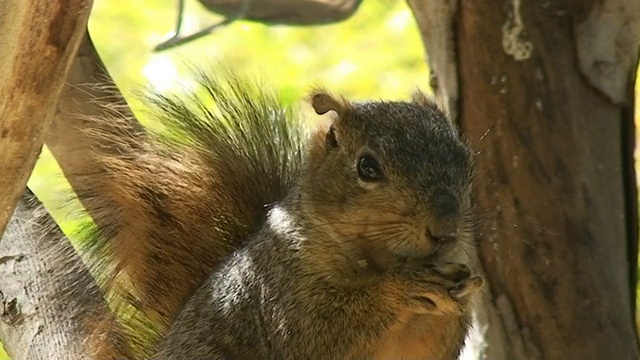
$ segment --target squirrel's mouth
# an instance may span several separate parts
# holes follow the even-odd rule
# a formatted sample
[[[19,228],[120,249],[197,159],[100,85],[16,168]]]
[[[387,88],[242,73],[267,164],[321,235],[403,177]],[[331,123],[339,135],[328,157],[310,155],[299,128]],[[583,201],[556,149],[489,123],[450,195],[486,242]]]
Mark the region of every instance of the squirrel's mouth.
[[[456,246],[456,242],[454,240],[453,242],[441,243],[435,245],[430,253],[423,257],[422,257],[424,262],[430,264],[441,263],[444,257],[452,252]]]

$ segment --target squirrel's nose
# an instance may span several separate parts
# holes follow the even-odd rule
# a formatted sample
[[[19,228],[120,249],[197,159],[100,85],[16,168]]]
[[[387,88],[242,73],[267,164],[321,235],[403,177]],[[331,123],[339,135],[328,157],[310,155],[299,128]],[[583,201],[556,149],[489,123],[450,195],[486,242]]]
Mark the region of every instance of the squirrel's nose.
[[[445,231],[438,231],[431,228],[427,226],[426,233],[427,237],[434,242],[440,244],[446,244],[454,241],[457,239],[458,235],[457,231],[453,230]]]

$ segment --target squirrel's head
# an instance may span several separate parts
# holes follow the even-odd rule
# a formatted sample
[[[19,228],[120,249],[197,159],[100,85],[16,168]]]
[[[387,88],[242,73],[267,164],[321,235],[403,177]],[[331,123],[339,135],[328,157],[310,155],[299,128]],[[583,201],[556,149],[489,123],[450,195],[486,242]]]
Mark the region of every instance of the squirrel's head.
[[[382,265],[394,258],[422,258],[446,254],[469,239],[471,153],[443,112],[421,92],[416,93],[411,102],[370,102],[352,103],[320,91],[312,95],[311,103],[317,115],[331,115],[331,122],[314,134],[306,161],[301,204],[305,212],[311,215],[319,228],[325,229],[329,235],[354,244],[361,248],[363,255]]]

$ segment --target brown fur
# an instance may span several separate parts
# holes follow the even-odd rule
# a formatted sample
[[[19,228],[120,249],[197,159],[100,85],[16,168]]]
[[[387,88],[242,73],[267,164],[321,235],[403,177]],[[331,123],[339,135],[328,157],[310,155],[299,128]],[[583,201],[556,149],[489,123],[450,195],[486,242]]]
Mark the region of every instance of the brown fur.
[[[258,86],[253,88],[230,76],[220,80],[198,73],[205,96],[187,96],[185,100],[153,93],[147,98],[153,119],[161,124],[160,132],[139,133],[124,127],[103,131],[101,125],[89,130],[93,137],[109,137],[115,148],[97,149],[97,158],[106,172],[86,175],[76,193],[93,215],[94,225],[83,236],[83,253],[115,313],[89,325],[97,359],[178,358],[290,359],[309,358],[418,358],[453,359],[460,351],[468,326],[468,299],[483,283],[464,265],[473,251],[470,228],[470,153],[439,109],[422,94],[412,102],[352,103],[318,89],[310,99],[316,113],[331,116],[331,124],[307,136],[300,120],[284,111],[278,101]],[[358,178],[357,161],[364,151],[379,160],[385,177],[380,182],[365,182]]]
[[[318,114],[332,113],[331,125],[318,130],[310,137],[301,171],[288,196],[280,200],[269,213],[267,222],[230,258],[214,271],[185,306],[163,340],[155,357],[159,359],[200,358],[294,359],[426,358],[449,360],[459,356],[469,325],[468,299],[483,283],[465,267],[449,263],[468,263],[473,250],[470,222],[470,154],[442,113],[431,101],[351,103],[322,91],[312,94],[311,103]],[[359,154],[364,152],[374,154],[383,168],[384,178],[377,183],[363,183],[356,171]]]
[[[84,255],[114,310],[114,316],[88,323],[96,359],[144,358],[151,355],[158,340],[197,287],[221,261],[234,251],[263,221],[269,204],[283,197],[300,161],[298,153],[302,134],[297,132],[298,125],[286,125],[290,117],[268,93],[256,90],[232,76],[227,76],[224,81],[199,73],[201,89],[209,91],[209,109],[201,108],[200,98],[182,99],[154,93],[145,94],[152,120],[160,123],[162,131],[171,130],[170,134],[153,132],[141,133],[123,125],[105,131],[99,118],[89,120],[87,133],[104,143],[117,144],[113,147],[96,149],[95,156],[106,172],[85,175],[76,189],[77,197],[90,209],[94,224],[83,229],[81,235]],[[249,126],[262,133],[268,141],[241,138],[242,126]]]

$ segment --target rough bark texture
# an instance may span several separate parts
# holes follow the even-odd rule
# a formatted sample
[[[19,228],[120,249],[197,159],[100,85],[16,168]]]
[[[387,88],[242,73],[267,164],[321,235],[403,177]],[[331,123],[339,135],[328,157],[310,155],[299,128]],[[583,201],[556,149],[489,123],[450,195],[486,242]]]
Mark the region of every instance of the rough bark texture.
[[[201,4],[211,11],[227,16],[233,17],[243,12],[242,18],[259,22],[300,25],[323,24],[343,20],[351,16],[360,5],[361,0],[198,0]],[[245,7],[246,11],[242,11]]]
[[[636,359],[640,357],[634,323],[634,282],[637,230],[636,194],[633,167],[633,85],[640,33],[640,2],[627,0],[541,2],[529,0],[492,1],[486,0],[460,1],[451,19],[444,21],[453,27],[444,30],[430,29],[428,8],[451,3],[443,0],[409,0],[423,33],[426,46],[439,83],[457,84],[459,124],[477,152],[475,188],[481,219],[481,260],[490,284],[487,313],[487,359]],[[450,59],[453,53],[457,71],[437,72],[447,68],[442,59]],[[453,36],[452,47],[440,47],[433,40]]]
[[[85,358],[87,334],[83,326],[87,321],[107,312],[98,289],[73,248],[43,207],[28,190],[22,197],[0,241],[0,338],[12,360],[33,359],[67,359],[72,360]]]
[[[2,61],[0,68],[0,147],[0,188],[2,192],[0,199],[0,235],[10,217],[32,171],[56,102],[75,52],[85,30],[91,4],[91,0],[26,0],[20,1],[0,0],[0,23],[2,27],[0,34],[0,57]]]
[[[431,71],[431,86],[439,102],[447,108],[452,121],[457,121],[458,110],[458,79],[455,47],[454,18],[458,5],[458,0],[436,0],[432,1],[408,1],[418,22],[423,42],[428,45],[430,49],[438,49],[434,51],[429,51],[429,63]]]

